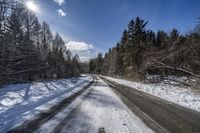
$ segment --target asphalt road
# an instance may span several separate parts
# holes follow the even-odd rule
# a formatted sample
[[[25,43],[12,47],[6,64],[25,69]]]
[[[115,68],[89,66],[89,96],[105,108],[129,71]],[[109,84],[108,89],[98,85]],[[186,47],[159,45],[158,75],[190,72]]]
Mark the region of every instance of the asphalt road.
[[[143,120],[146,124],[147,125],[156,132],[161,133],[165,132],[176,133],[200,133],[200,113],[175,104],[169,102],[155,97],[139,91],[135,89],[129,88],[110,81],[104,79],[115,91],[120,96],[123,101],[133,112],[135,114]]]
[[[77,107],[62,121],[60,123],[52,132],[53,133],[108,133],[153,133],[153,131],[142,122],[140,118],[139,118],[134,114],[128,108],[120,99],[120,98],[112,89],[112,88],[108,86],[105,82],[98,78],[95,83],[91,86],[91,89],[89,93],[82,99],[82,103]]]
[[[126,87],[110,81],[103,79],[107,84],[100,80],[96,79],[94,83],[87,86],[84,89],[59,103],[59,104],[49,109],[49,111],[42,113],[34,119],[26,122],[20,126],[8,132],[11,133],[31,133],[37,130],[44,124],[53,118],[56,114],[60,112],[76,99],[80,95],[86,90],[90,87],[91,91],[82,99],[83,102],[68,115],[65,116],[64,120],[60,121],[54,130],[50,131],[53,133],[55,132],[80,133],[78,132],[101,133],[123,132],[130,133],[149,133],[153,131],[159,133],[200,133],[200,113],[172,103],[158,98],[148,94],[139,91],[135,89]]]

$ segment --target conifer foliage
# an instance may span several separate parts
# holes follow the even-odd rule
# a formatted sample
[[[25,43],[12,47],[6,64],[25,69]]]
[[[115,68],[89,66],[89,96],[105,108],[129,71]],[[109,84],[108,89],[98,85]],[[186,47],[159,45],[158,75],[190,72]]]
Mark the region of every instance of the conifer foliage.
[[[147,75],[159,75],[163,76],[172,75],[180,76],[187,75],[194,76],[200,78],[199,74],[200,72],[200,33],[199,23],[196,28],[189,33],[185,35],[181,35],[175,27],[170,33],[165,33],[167,32],[161,30],[156,33],[146,28],[148,22],[145,21],[138,17],[135,19],[130,21],[127,28],[123,31],[121,39],[117,44],[116,47],[110,48],[108,52],[105,55],[101,62],[101,68],[99,68],[99,56],[96,58],[91,60],[89,64],[90,66],[90,71],[93,73],[98,73],[111,76],[118,76],[128,78],[135,80],[144,80]]]
[[[10,83],[31,81],[41,79],[61,78],[74,76],[78,76],[80,72],[79,58],[77,55],[73,57],[70,51],[66,49],[65,43],[60,35],[57,32],[54,36],[48,24],[44,22],[40,24],[35,14],[27,9],[23,3],[19,2],[19,0],[0,0],[0,84],[5,84]]]

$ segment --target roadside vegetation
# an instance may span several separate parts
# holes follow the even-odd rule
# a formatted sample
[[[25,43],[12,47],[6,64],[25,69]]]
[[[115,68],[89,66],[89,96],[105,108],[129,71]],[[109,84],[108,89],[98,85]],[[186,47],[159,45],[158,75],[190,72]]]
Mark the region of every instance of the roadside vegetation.
[[[90,72],[109,76],[120,77],[136,81],[144,81],[148,80],[152,82],[159,82],[165,80],[166,78],[175,81],[183,83],[186,85],[199,85],[200,73],[200,24],[198,24],[189,32],[185,34],[180,34],[178,30],[174,28],[170,33],[161,30],[156,33],[153,31],[147,28],[148,22],[138,17],[135,19],[130,21],[128,25],[127,29],[125,29],[120,40],[115,47],[109,49],[109,50],[105,55],[99,54],[96,59],[91,59],[89,63]],[[177,81],[178,77],[185,77],[181,79],[183,80],[178,80]]]

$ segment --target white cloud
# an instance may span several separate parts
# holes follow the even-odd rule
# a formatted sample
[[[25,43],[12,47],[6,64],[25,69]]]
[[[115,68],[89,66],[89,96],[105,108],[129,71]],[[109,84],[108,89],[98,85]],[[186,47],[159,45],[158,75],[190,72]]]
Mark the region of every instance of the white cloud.
[[[72,51],[77,51],[81,52],[90,50],[94,47],[93,46],[92,44],[88,44],[84,42],[80,42],[73,41],[66,43],[67,50],[68,49]]]
[[[54,0],[54,2],[55,2],[61,6],[62,5],[65,3],[65,0]]]
[[[58,9],[60,10],[57,10],[58,15],[62,17],[65,17],[66,15],[66,11],[65,13],[62,9]]]
[[[79,57],[82,62],[87,62],[93,57],[86,56],[83,56]]]
[[[96,57],[99,52],[100,52],[98,48],[97,48],[92,44],[90,44],[83,42],[69,41],[71,42],[66,43],[67,50],[68,48],[72,53],[73,55],[78,54],[80,58],[80,59],[82,62],[86,62],[88,61],[92,58]]]

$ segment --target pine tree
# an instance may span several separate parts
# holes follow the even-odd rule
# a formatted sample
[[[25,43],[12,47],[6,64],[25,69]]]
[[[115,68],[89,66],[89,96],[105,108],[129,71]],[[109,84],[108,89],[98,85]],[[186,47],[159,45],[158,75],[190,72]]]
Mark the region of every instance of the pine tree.
[[[148,47],[152,47],[155,46],[156,42],[156,36],[154,32],[150,30],[148,30],[146,34],[146,44]]]
[[[128,32],[132,39],[130,41],[128,46],[127,44],[126,50],[128,54],[129,57],[131,57],[130,61],[130,65],[135,66],[139,69],[140,65],[141,65],[142,57],[142,53],[144,49],[146,33],[145,27],[147,24],[148,23],[144,21],[137,17],[135,21],[131,21],[129,25],[131,24],[135,24],[133,26],[129,26]],[[133,29],[130,29],[131,28]]]
[[[168,41],[168,37],[167,33],[166,33],[163,31],[158,31],[157,34],[156,43],[156,47],[163,48],[167,47]]]
[[[179,38],[179,32],[174,28],[171,32],[169,36],[170,40],[170,45],[174,46],[174,45],[178,44]]]
[[[124,62],[123,64],[124,50],[123,45],[118,43],[116,47],[116,75],[121,76],[123,76],[124,70]]]
[[[96,63],[96,68],[97,66],[96,70],[97,74],[100,74],[102,72],[103,58],[101,53],[100,52],[97,56]]]
[[[8,83],[17,82],[32,81],[38,79],[58,78],[62,78],[68,76],[76,75],[80,74],[80,67],[79,63],[80,61],[77,56],[72,58],[71,52],[65,48],[65,43],[62,38],[59,34],[53,35],[47,23],[43,21],[42,26],[39,22],[35,14],[26,9],[23,4],[18,0],[1,0],[0,3],[0,84],[4,84]]]

